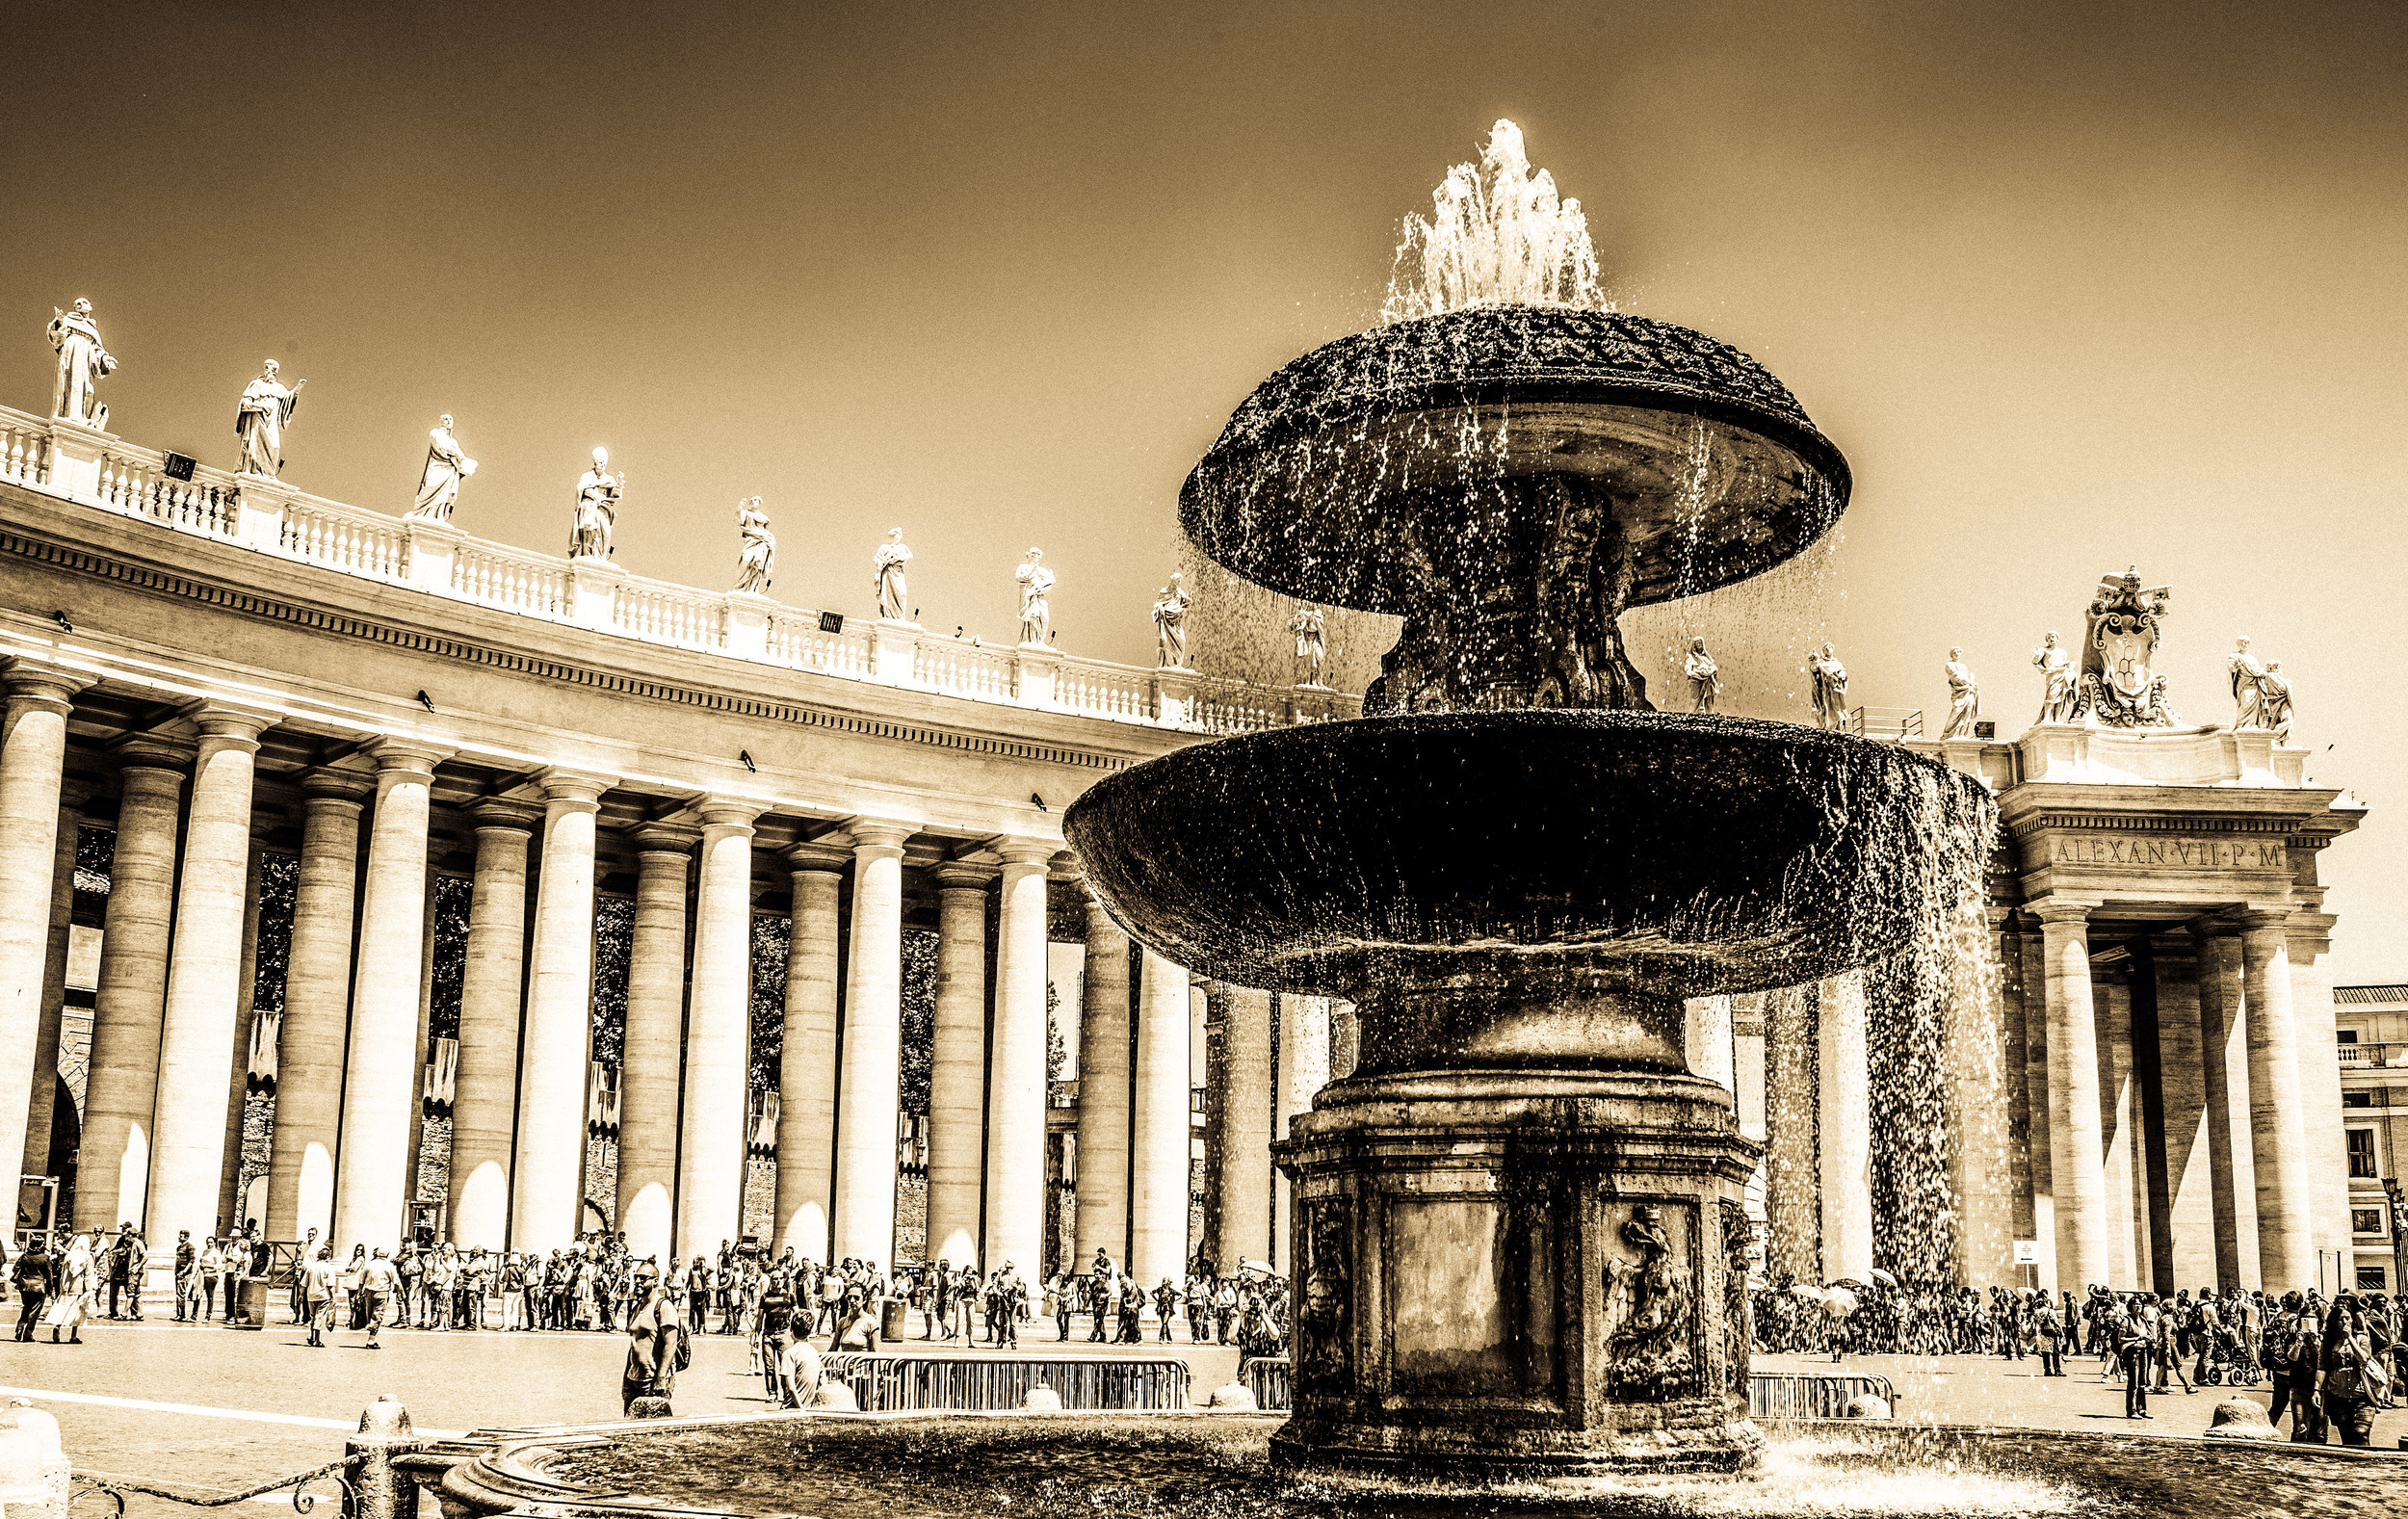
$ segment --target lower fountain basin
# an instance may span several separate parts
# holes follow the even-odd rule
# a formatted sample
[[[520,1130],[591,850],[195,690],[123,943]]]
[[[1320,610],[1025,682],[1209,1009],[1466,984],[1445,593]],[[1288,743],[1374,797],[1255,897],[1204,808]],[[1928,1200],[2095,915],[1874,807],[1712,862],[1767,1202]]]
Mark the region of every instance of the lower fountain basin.
[[[1107,910],[1135,936],[1199,975],[1252,986],[1351,997],[1367,984],[1437,986],[1473,981],[1582,982],[1571,990],[1682,997],[1792,985],[1858,967],[1901,946],[1981,839],[1991,804],[1978,781],[1895,746],[1767,720],[1631,710],[1535,710],[1396,716],[1275,730],[1195,746],[1105,778],[1070,808],[1063,825]]]

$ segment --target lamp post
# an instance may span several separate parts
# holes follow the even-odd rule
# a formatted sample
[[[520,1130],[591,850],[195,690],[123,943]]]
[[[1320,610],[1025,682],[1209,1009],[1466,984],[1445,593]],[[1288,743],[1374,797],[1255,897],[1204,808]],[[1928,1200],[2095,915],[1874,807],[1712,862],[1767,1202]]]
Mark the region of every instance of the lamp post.
[[[2391,1238],[2394,1266],[2392,1284],[2395,1298],[2408,1289],[2408,1189],[2404,1189],[2400,1178],[2392,1177],[2383,1179],[2383,1186],[2389,1202]]]

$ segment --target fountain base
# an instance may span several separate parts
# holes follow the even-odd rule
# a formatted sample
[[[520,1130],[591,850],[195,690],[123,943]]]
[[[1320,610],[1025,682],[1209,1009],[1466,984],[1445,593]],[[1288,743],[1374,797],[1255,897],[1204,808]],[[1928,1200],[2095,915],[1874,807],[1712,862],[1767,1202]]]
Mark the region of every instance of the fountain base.
[[[1275,1151],[1296,1192],[1292,1227],[1295,1415],[1272,1441],[1273,1462],[1300,1471],[1522,1482],[1647,1472],[1741,1472],[1754,1467],[1762,1441],[1746,1415],[1747,1337],[1741,1197],[1758,1147],[1739,1134],[1726,1091],[1688,1074],[1454,1069],[1357,1077],[1328,1087]]]

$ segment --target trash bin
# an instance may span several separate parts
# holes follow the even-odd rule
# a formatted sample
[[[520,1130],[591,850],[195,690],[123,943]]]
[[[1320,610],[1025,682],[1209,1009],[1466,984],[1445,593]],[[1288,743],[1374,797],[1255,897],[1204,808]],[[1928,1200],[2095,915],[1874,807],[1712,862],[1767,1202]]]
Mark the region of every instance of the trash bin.
[[[905,1321],[908,1308],[907,1300],[900,1298],[890,1298],[884,1301],[880,1332],[882,1340],[888,1342],[900,1341],[905,1335]]]

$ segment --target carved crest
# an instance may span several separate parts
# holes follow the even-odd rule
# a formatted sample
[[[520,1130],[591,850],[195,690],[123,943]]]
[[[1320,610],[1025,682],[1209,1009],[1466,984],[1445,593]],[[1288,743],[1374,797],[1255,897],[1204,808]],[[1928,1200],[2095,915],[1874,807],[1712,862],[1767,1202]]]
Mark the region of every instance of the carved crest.
[[[2079,692],[2071,720],[2083,718],[2112,727],[2168,727],[2178,723],[2165,702],[2166,679],[2152,668],[2171,588],[2143,588],[2135,567],[2123,574],[2104,576],[2087,610],[2088,622]]]

